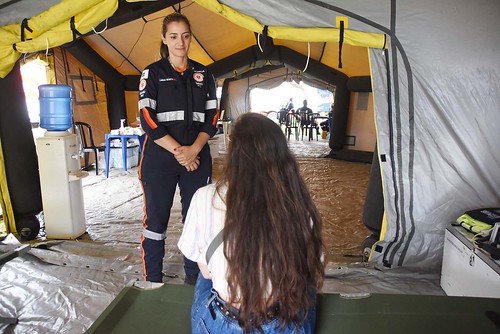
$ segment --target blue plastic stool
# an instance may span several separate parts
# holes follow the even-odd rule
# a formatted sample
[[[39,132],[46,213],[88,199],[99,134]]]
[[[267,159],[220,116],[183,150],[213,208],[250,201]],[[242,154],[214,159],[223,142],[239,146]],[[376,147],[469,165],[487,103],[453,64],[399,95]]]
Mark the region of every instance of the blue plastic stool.
[[[127,171],[127,141],[131,138],[135,138],[139,140],[140,144],[142,136],[135,134],[115,135],[107,133],[105,136],[106,149],[105,150],[106,166],[105,171],[106,179],[109,175],[109,169],[110,143],[112,139],[120,139],[121,143],[122,151],[123,167],[124,171]],[[139,154],[143,153],[142,152],[142,143],[139,147]]]

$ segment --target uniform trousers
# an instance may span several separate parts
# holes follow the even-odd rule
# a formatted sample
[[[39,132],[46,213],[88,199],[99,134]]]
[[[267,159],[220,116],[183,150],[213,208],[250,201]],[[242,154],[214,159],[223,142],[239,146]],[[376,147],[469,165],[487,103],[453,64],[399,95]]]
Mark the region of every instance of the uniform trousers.
[[[144,232],[141,241],[144,279],[151,282],[162,282],[163,259],[165,254],[165,234],[167,229],[177,185],[179,185],[181,198],[182,212],[182,222],[184,222],[192,197],[197,189],[211,183],[212,167],[212,161],[208,144],[199,153],[200,161],[199,168],[189,173],[185,167],[179,164],[172,153],[167,151],[161,152],[147,152],[147,146],[140,167],[140,179],[143,190],[145,206],[145,217],[143,223]],[[197,276],[199,272],[197,264],[184,257],[184,268],[186,275]],[[155,157],[146,155],[149,153],[156,153]]]

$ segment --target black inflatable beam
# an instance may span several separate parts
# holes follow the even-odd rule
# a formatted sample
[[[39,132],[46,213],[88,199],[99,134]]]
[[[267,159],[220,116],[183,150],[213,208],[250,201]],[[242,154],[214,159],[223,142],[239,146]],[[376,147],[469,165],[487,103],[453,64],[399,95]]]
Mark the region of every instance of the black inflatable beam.
[[[225,58],[219,60],[209,65],[208,64],[208,68],[215,78],[219,78],[227,76],[232,74],[234,70],[244,66],[247,66],[252,63],[257,61],[258,59],[254,51],[255,46],[252,46],[231,55]]]
[[[347,82],[347,87],[350,92],[372,92],[371,80],[371,76],[353,76],[355,77],[350,77]]]
[[[304,67],[307,61],[307,57],[295,51],[283,46],[274,46],[271,52],[264,54],[255,45],[208,65],[208,67],[212,74],[217,78],[223,77],[232,73],[234,69],[241,68],[259,60],[265,60],[276,61],[282,64],[287,64],[296,68],[301,69]],[[349,79],[346,75],[339,71],[325,65],[313,59],[309,59],[309,63],[306,72],[310,75],[333,85],[337,85],[343,81]]]
[[[341,150],[345,144],[345,136],[347,128],[348,117],[350,102],[350,93],[346,86],[347,78],[340,83],[336,85],[334,100],[335,101],[334,108],[331,121],[332,125],[330,131],[331,135],[329,141],[329,145],[332,150],[335,151]]]
[[[106,84],[108,116],[111,129],[120,127],[120,119],[126,119],[127,117],[126,113],[125,94],[125,77],[121,74],[109,64],[82,39],[80,39],[62,46],[67,50],[79,61],[103,80]]]
[[[378,157],[378,150],[375,146],[368,183],[366,197],[362,215],[363,224],[373,232],[379,235],[381,230],[384,211],[384,203],[381,172]]]
[[[124,89],[127,91],[138,91],[139,84],[140,80],[140,75],[127,75],[125,76]]]
[[[0,136],[2,144],[7,183],[16,222],[25,218],[30,220],[42,210],[42,202],[40,182],[39,178],[37,154],[23,88],[19,62],[17,62],[11,72],[4,78],[0,80],[0,123]],[[18,231],[21,227],[16,223]]]

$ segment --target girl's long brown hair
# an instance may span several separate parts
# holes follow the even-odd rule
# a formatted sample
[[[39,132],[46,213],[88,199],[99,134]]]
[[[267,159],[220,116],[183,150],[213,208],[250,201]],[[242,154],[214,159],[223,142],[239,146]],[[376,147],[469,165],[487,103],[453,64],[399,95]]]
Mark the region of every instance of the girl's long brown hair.
[[[241,116],[233,127],[227,156],[223,169],[223,173],[217,184],[218,193],[223,194],[222,188],[228,186],[225,198],[227,210],[223,235],[224,241],[224,253],[228,263],[227,277],[230,295],[229,303],[239,307],[239,324],[248,332],[253,328],[260,329],[262,323],[269,319],[267,313],[271,304],[278,302],[277,315],[285,326],[302,322],[306,316],[308,307],[315,301],[312,292],[319,292],[324,278],[323,246],[321,234],[322,226],[321,218],[298,168],[298,164],[288,148],[286,139],[279,126],[265,116],[249,113]],[[270,292],[268,284],[273,288]]]

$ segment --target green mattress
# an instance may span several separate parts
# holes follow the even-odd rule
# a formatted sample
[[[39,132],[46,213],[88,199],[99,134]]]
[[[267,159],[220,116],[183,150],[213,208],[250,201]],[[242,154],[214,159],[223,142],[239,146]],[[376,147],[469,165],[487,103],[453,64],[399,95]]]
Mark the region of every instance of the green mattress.
[[[500,333],[500,299],[463,297],[376,294],[370,295],[353,295],[325,294],[320,296],[318,306],[317,333],[402,333],[409,334],[454,333]],[[126,286],[88,330],[87,333],[190,333],[190,311],[193,294],[193,286],[166,284],[158,288],[150,290]]]

